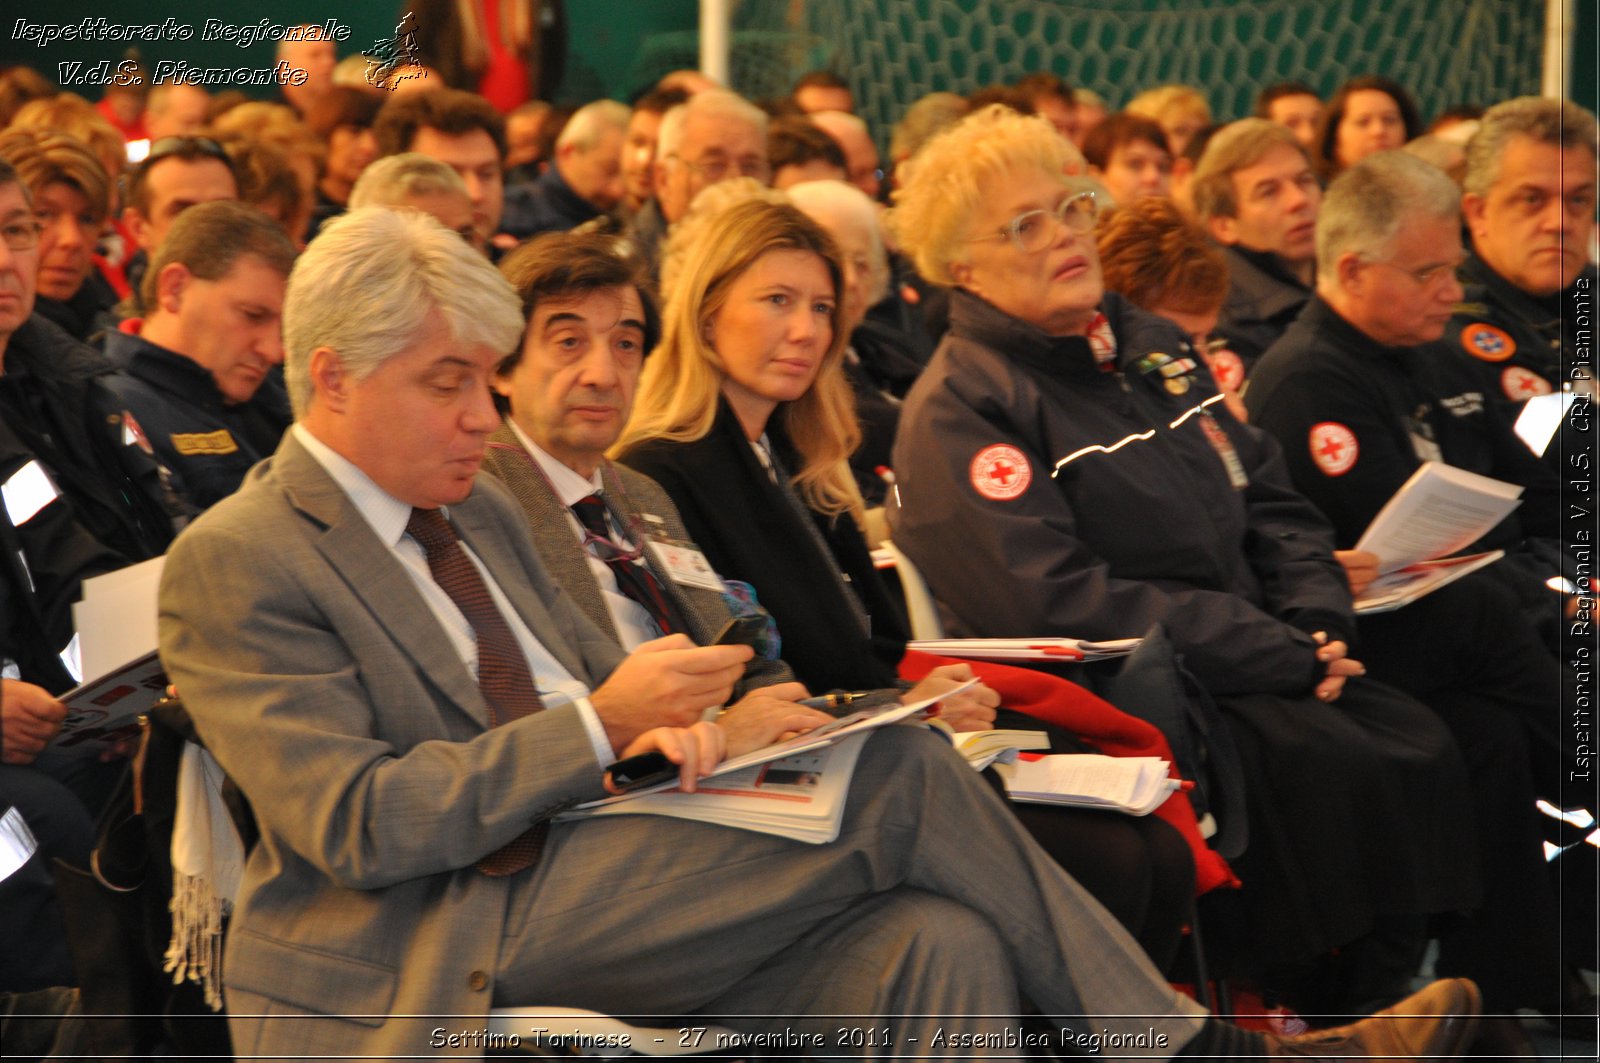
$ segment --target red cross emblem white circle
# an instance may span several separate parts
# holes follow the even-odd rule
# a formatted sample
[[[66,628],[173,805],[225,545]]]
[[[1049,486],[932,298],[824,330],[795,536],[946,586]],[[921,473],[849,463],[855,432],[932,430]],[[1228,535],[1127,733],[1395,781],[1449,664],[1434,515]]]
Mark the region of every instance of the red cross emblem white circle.
[[[1032,471],[1026,456],[1016,447],[1003,444],[994,444],[981,449],[970,462],[969,473],[973,487],[981,495],[992,500],[1009,500],[1021,495],[1031,483]]]
[[[1526,368],[1513,366],[1506,369],[1501,376],[1502,388],[1507,397],[1515,401],[1552,393],[1552,389],[1547,380]]]
[[[1236,391],[1244,381],[1245,369],[1239,356],[1231,350],[1224,349],[1216,352],[1209,359],[1209,367],[1219,387],[1225,391]]]
[[[1358,441],[1353,432],[1344,425],[1334,422],[1322,422],[1312,426],[1309,435],[1310,452],[1314,463],[1328,476],[1341,476],[1355,465],[1359,451]]]

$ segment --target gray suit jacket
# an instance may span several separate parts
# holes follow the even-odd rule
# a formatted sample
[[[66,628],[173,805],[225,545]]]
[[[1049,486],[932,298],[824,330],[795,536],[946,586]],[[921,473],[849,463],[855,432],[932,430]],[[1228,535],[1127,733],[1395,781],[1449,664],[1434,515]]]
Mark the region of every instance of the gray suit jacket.
[[[486,1014],[506,918],[507,893],[521,876],[486,878],[472,864],[558,809],[604,795],[594,752],[576,710],[560,706],[491,730],[480,691],[408,575],[337,485],[290,433],[274,456],[254,469],[238,493],[218,504],[186,530],[169,553],[159,598],[161,655],[205,742],[252,803],[263,834],[249,858],[227,946],[224,976],[238,1054],[411,1054],[427,1051],[428,1020],[393,1017]],[[497,484],[484,480],[448,515],[531,631],[574,675],[594,686],[615,667],[621,653],[543,573],[522,515]]]
[[[587,555],[568,522],[568,512],[509,426],[503,424],[491,436],[483,467],[509,489],[532,524],[536,547],[547,571],[591,620],[615,640],[616,631],[598,582],[589,567]],[[635,529],[647,537],[652,533],[685,543],[691,539],[676,508],[657,482],[630,468],[608,461],[600,469],[605,488],[602,497],[622,527]],[[733,614],[720,594],[703,588],[682,586],[657,566],[649,552],[642,558],[689,627],[688,633],[698,644],[709,645]],[[749,689],[794,680],[787,664],[758,657],[751,661],[736,697]]]

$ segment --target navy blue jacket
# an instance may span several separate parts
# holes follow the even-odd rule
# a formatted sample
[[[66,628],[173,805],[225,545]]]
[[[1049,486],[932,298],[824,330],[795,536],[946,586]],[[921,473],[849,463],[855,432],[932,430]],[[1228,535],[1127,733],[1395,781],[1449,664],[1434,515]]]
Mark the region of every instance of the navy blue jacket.
[[[1001,637],[1060,635],[1098,639],[1140,636],[1157,622],[1164,624],[1191,671],[1213,693],[1305,694],[1322,674],[1311,631],[1346,639],[1354,630],[1349,588],[1332,552],[1332,532],[1313,506],[1291,488],[1277,443],[1228,414],[1212,379],[1177,327],[1107,292],[1102,306],[1119,345],[1116,361],[1102,369],[1085,337],[1052,337],[960,289],[952,295],[952,330],[905,400],[894,455],[901,508],[890,510],[896,544],[909,555],[954,619],[955,634]]]
[[[270,376],[248,403],[227,404],[208,370],[192,360],[132,334],[119,331],[106,335],[106,353],[120,371],[106,381],[127,411],[131,412],[159,459],[172,473],[174,490],[196,510],[203,510],[235,491],[252,465],[273,453],[290,421],[287,405],[274,377]]]

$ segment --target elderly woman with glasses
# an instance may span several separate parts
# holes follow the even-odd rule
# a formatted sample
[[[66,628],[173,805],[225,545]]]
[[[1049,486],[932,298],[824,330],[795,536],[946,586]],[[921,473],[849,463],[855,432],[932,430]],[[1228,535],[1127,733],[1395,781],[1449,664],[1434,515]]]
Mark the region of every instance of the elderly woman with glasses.
[[[895,543],[915,562],[963,636],[1125,638],[1161,625],[1191,676],[1219,703],[1243,761],[1249,839],[1239,862],[1249,940],[1235,943],[1265,988],[1289,991],[1301,1011],[1350,1009],[1399,993],[1415,970],[1426,916],[1471,905],[1476,893],[1462,766],[1443,724],[1420,704],[1366,680],[1347,646],[1354,629],[1351,600],[1325,520],[1289,487],[1275,443],[1234,418],[1183,330],[1105,291],[1093,234],[1094,198],[1065,174],[1069,149],[1047,122],[993,108],[977,113],[924,148],[889,220],[926,279],[953,288],[950,332],[903,406],[894,455],[900,506],[891,513]]]

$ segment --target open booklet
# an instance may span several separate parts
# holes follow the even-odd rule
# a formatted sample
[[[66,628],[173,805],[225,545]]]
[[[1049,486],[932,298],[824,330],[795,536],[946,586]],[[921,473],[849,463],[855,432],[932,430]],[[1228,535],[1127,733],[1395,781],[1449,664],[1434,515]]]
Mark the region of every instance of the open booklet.
[[[908,649],[939,656],[990,661],[1028,661],[1081,662],[1124,656],[1133,652],[1143,640],[1139,638],[1097,641],[1060,637],[1037,637],[1020,639],[992,638],[922,640],[908,642]]]
[[[138,720],[163,694],[168,681],[157,656],[157,593],[164,556],[85,580],[73,612],[79,655],[74,671],[92,677],[59,697],[69,711],[49,747],[52,751],[85,756],[96,755],[138,734]]]
[[[1379,557],[1380,576],[1355,601],[1355,612],[1362,615],[1393,611],[1505,556],[1498,550],[1454,557],[1448,556],[1482,538],[1520,504],[1521,487],[1437,462],[1423,463],[1378,513],[1355,546]]]
[[[1372,582],[1354,602],[1354,610],[1359,616],[1395,611],[1470,573],[1482,568],[1505,556],[1503,549],[1420,562],[1387,572]]]
[[[651,814],[672,816],[778,835],[816,844],[832,841],[838,837],[850,781],[861,749],[871,730],[903,721],[924,718],[938,701],[975,684],[974,679],[942,695],[906,704],[891,704],[857,711],[803,734],[724,761],[714,773],[700,780],[694,793],[681,792],[675,781],[582,805],[558,817],[564,819],[596,815]]]
[[[1354,548],[1378,555],[1382,574],[1452,554],[1481,539],[1520,504],[1521,487],[1437,462],[1423,463],[1377,514]]]

